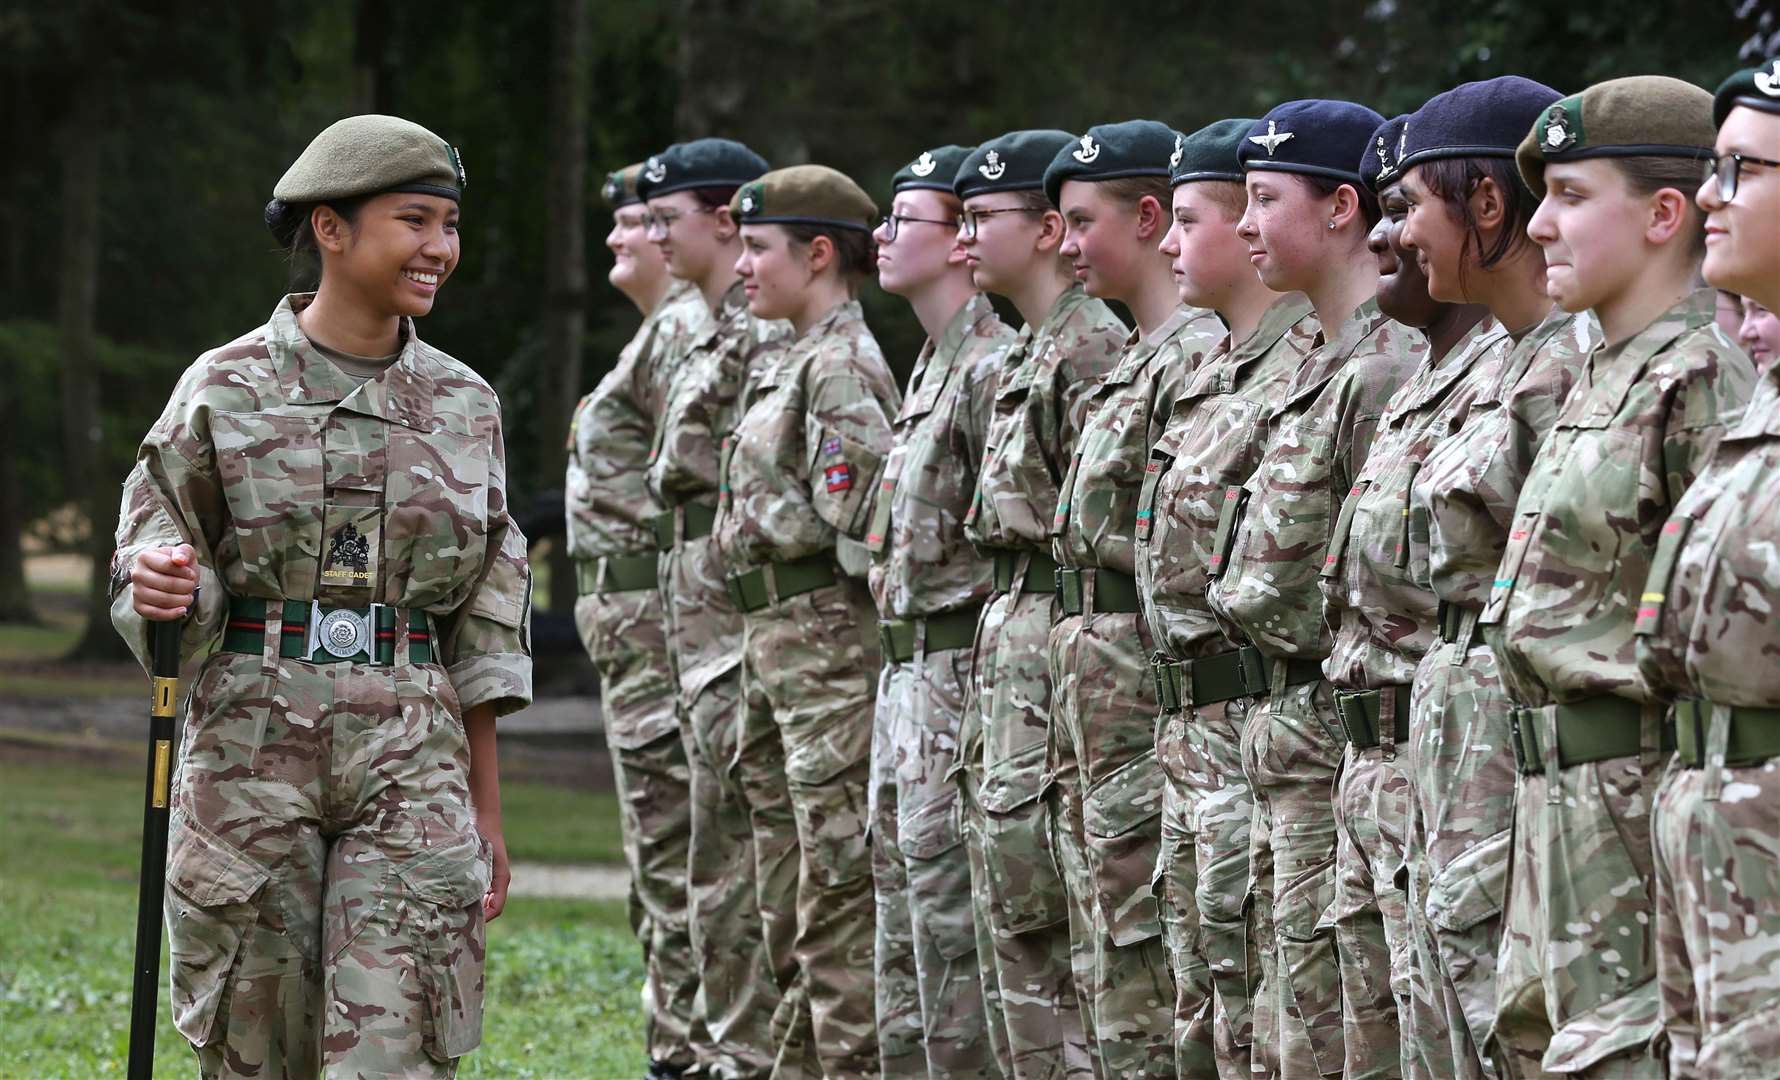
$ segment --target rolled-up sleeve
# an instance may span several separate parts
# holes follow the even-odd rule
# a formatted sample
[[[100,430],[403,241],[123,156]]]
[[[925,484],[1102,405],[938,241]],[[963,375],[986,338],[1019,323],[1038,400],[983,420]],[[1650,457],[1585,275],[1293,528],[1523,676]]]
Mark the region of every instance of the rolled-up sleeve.
[[[525,536],[506,508],[504,446],[497,426],[492,443],[494,449],[489,478],[491,506],[498,500],[499,511],[491,517],[489,565],[463,603],[446,620],[441,659],[464,711],[491,703],[500,717],[528,707],[533,696],[530,618],[532,579]]]

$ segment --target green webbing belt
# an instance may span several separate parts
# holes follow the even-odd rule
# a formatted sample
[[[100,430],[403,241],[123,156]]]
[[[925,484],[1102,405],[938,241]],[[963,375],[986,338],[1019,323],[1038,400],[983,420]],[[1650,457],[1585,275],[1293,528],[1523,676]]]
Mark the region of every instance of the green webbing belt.
[[[628,592],[656,588],[658,581],[658,556],[654,553],[641,555],[596,557],[576,561],[578,595]]]
[[[1699,768],[1707,762],[1709,721],[1715,708],[1726,709],[1729,727],[1723,765],[1728,766],[1750,766],[1780,755],[1780,708],[1763,707],[1721,706],[1705,699],[1682,699],[1675,702],[1673,709],[1676,747],[1682,764],[1690,768]]]
[[[1052,557],[1046,552],[1034,550],[1029,553],[1029,562],[1022,580],[1022,592],[1049,591],[1055,590],[1055,576],[1057,565]],[[994,591],[1005,592],[1012,590],[1021,553],[1017,551],[998,550],[993,554],[994,570]]]
[[[1241,697],[1265,695],[1270,692],[1274,670],[1283,663],[1287,668],[1285,685],[1292,686],[1318,681],[1322,676],[1321,661],[1297,659],[1271,659],[1252,645],[1244,648],[1194,660],[1171,660],[1159,655],[1151,660],[1160,705],[1166,711],[1215,704]]]
[[[1546,706],[1554,711],[1557,737],[1557,763],[1560,768],[1642,754],[1642,706],[1636,701],[1610,694],[1600,694],[1575,702]],[[1519,772],[1530,775],[1546,771],[1540,719],[1544,709],[1517,707],[1511,710],[1511,739]],[[1673,750],[1674,733],[1668,725],[1663,725],[1662,750]]]
[[[884,659],[893,663],[908,662],[914,658],[918,623],[925,623],[924,654],[973,646],[982,605],[974,605],[969,608],[929,617],[921,620],[879,622],[879,633]]]
[[[394,663],[397,615],[406,610],[409,629],[409,663],[418,664],[433,663],[431,623],[425,610],[381,605],[364,608],[338,608],[304,601],[284,600],[279,655],[284,658],[303,659],[318,663],[348,662],[387,665]],[[257,598],[231,598],[222,649],[258,655],[263,649],[268,600]],[[362,644],[366,636],[375,641],[376,660],[364,647],[345,655],[335,654],[328,646],[342,647],[343,642]],[[320,620],[312,656],[310,625],[312,614]]]
[[[671,551],[677,544],[675,522],[677,512],[684,517],[683,540],[693,540],[708,536],[712,533],[716,516],[715,507],[689,501],[674,510],[666,511],[647,520],[654,535],[658,549],[662,551]]]
[[[1088,569],[1058,569],[1055,573],[1055,586],[1062,615],[1072,615],[1102,613],[1136,613],[1139,609],[1137,585],[1134,577],[1104,568]],[[1091,610],[1084,603],[1084,574],[1093,574],[1093,598]]]
[[[748,613],[805,593],[833,584],[838,580],[832,558],[826,553],[789,562],[777,562],[730,577],[726,584],[730,598],[740,611]]]
[[[1350,742],[1356,749],[1364,750],[1378,747],[1382,742],[1380,718],[1381,704],[1384,695],[1381,690],[1362,691],[1337,691],[1335,695],[1335,709]],[[1394,686],[1393,728],[1393,743],[1401,743],[1407,739],[1409,732],[1411,687],[1407,685]]]

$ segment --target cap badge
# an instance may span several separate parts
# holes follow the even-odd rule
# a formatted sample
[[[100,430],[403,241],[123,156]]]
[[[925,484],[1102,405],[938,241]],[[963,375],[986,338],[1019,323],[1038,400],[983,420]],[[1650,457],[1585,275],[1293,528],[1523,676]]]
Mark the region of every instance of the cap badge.
[[[997,151],[992,150],[987,152],[984,164],[978,167],[979,173],[988,180],[993,181],[998,179],[1006,172],[1006,165],[1001,162]]]
[[[1548,152],[1561,151],[1569,148],[1576,140],[1574,133],[1570,132],[1567,111],[1562,104],[1552,105],[1547,114],[1543,143],[1544,150]]]
[[[1182,136],[1177,135],[1174,142],[1174,148],[1169,160],[1169,166],[1171,170],[1179,167],[1184,153],[1184,140]]]
[[[454,171],[460,188],[467,188],[467,176],[462,161],[461,155],[455,146],[447,143],[447,151],[450,162]]]
[[[1271,158],[1280,145],[1294,137],[1294,133],[1289,131],[1278,132],[1276,120],[1269,120],[1267,135],[1249,136],[1249,140],[1263,147]]]
[[[618,174],[610,174],[604,184],[603,193],[608,200],[616,201],[621,195],[621,183]]]
[[[930,152],[924,151],[917,160],[910,166],[910,170],[916,177],[925,177],[933,173],[937,166],[937,163]]]
[[[1400,132],[1396,154],[1396,160],[1399,164],[1405,155],[1407,140],[1407,122]]]
[[[1375,153],[1379,160],[1379,166],[1377,172],[1377,178],[1381,181],[1390,175],[1394,170],[1384,136],[1378,136],[1376,142]]]
[[[741,212],[745,215],[753,214],[756,208],[754,196],[751,192],[742,194],[740,205]]]
[[[1083,135],[1080,140],[1080,148],[1072,152],[1072,157],[1079,162],[1085,164],[1091,164],[1097,159],[1101,151],[1101,147],[1095,143],[1091,135]]]
[[[667,171],[665,165],[658,156],[651,156],[647,162],[643,174],[650,183],[658,183],[666,179]]]
[[[1771,70],[1766,72],[1756,72],[1753,77],[1754,85],[1764,94],[1775,97],[1780,97],[1780,59],[1776,59],[1771,66]]]

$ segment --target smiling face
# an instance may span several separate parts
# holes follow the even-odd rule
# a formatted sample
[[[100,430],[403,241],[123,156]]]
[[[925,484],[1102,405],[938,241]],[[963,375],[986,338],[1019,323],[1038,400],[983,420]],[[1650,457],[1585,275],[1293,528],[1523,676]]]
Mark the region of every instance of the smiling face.
[[[1247,206],[1237,230],[1247,245],[1250,261],[1267,287],[1278,292],[1311,291],[1326,266],[1326,243],[1322,236],[1332,211],[1332,198],[1319,196],[1298,175],[1258,169],[1246,173]]]
[[[935,190],[913,189],[896,194],[890,213],[901,217],[894,241],[885,242],[885,229],[879,228],[876,265],[880,286],[888,293],[905,296],[941,278],[950,270],[963,264],[966,256],[959,242],[956,222],[958,203],[955,198]]]
[[[1171,269],[1183,303],[1224,312],[1243,286],[1257,277],[1248,259],[1248,243],[1237,232],[1236,224],[1240,209],[1233,213],[1232,192],[1237,199],[1243,195],[1241,187],[1229,181],[1193,181],[1177,185],[1173,191],[1171,225],[1159,248],[1171,261]]]
[[[1720,199],[1716,179],[1708,178],[1695,195],[1700,208],[1706,212],[1706,254],[1702,269],[1706,280],[1714,286],[1757,298],[1768,305],[1780,305],[1780,224],[1780,169],[1746,162],[1741,166],[1735,196],[1729,204]],[[1715,142],[1719,156],[1734,154],[1780,161],[1780,116],[1740,105],[1729,112]]]
[[[1433,298],[1445,302],[1466,302],[1469,298],[1464,295],[1460,266],[1466,238],[1465,229],[1450,205],[1428,188],[1422,167],[1418,165],[1410,169],[1397,188],[1404,207],[1399,242],[1413,257],[1427,282],[1427,291]],[[1387,218],[1393,213],[1387,208]]]
[[[778,224],[742,225],[741,232],[742,252],[735,264],[735,270],[741,277],[750,312],[762,319],[790,319],[802,311],[806,301],[805,293],[814,276],[810,263],[810,249],[794,244],[784,228]]]
[[[618,208],[613,213],[613,224],[604,242],[614,255],[614,264],[608,275],[609,282],[621,290],[646,291],[658,284],[667,271],[659,248],[648,241],[644,224],[647,208],[640,203]]]
[[[371,310],[394,316],[420,317],[430,313],[435,296],[456,267],[460,253],[458,228],[459,208],[455,201],[437,196],[409,193],[389,193],[366,200],[349,226],[324,206],[312,211],[312,223],[323,254],[324,275],[332,288],[348,288]]]
[[[1397,322],[1420,328],[1431,326],[1438,313],[1438,305],[1430,295],[1427,278],[1418,263],[1415,252],[1404,245],[1403,236],[1408,206],[1401,183],[1392,183],[1378,194],[1383,215],[1368,235],[1367,245],[1374,258],[1378,275],[1377,300],[1380,311]]]
[[[1061,187],[1059,201],[1067,232],[1060,250],[1089,295],[1100,298],[1129,300],[1150,259],[1154,259],[1154,246],[1165,226],[1162,207],[1147,195],[1136,205],[1119,200],[1105,190],[1106,183],[1066,180]]]
[[[678,279],[699,282],[709,278],[731,235],[727,209],[704,206],[692,191],[682,190],[648,200],[647,208],[654,221],[645,235],[658,249],[670,274]]]
[[[1608,159],[1595,158],[1576,161],[1547,163],[1544,175],[1546,194],[1528,226],[1528,235],[1543,248],[1546,264],[1547,294],[1567,312],[1579,313],[1622,294],[1637,276],[1647,256],[1645,237],[1650,201],[1633,193],[1625,175]]]
[[[1742,302],[1743,315],[1736,338],[1759,369],[1764,369],[1780,355],[1780,316],[1753,299],[1745,297]]]

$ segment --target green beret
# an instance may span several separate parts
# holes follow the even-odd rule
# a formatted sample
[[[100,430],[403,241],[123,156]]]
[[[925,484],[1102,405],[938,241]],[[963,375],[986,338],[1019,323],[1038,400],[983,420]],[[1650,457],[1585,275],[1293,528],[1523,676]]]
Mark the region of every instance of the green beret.
[[[340,119],[317,135],[274,187],[274,198],[287,204],[307,204],[393,192],[414,192],[458,200],[462,189],[467,186],[462,162],[455,148],[424,127],[399,117],[369,114]]]
[[[960,164],[952,181],[952,190],[961,200],[987,193],[1043,189],[1045,172],[1058,153],[1077,144],[1077,137],[1061,130],[1034,129],[1009,132],[977,147]]]
[[[952,194],[953,181],[961,164],[972,152],[972,148],[955,145],[946,145],[922,152],[917,159],[904,166],[893,175],[892,194],[912,189],[936,190]]]
[[[1240,153],[1254,119],[1228,119],[1213,123],[1189,135],[1176,136],[1175,150],[1169,158],[1171,186],[1197,181],[1218,180],[1241,184],[1245,182],[1245,173],[1241,162]]]
[[[1079,145],[1064,148],[1054,157],[1045,174],[1044,185],[1046,195],[1054,205],[1059,203],[1061,187],[1066,180],[1096,182],[1140,176],[1168,177],[1169,163],[1179,133],[1167,125],[1152,120],[1131,120],[1092,127],[1079,140]]]
[[[1533,193],[1543,198],[1545,164],[1601,157],[1634,157],[1645,156],[1703,158],[1711,155],[1715,140],[1711,94],[1692,84],[1665,76],[1633,76],[1601,82],[1547,107],[1517,148],[1516,161],[1521,176]]]
[[[638,190],[637,183],[642,167],[642,163],[634,163],[616,171],[607,174],[601,188],[601,195],[608,207],[613,210],[643,202]]]
[[[646,200],[685,190],[699,188],[734,188],[759,177],[770,169],[766,160],[742,143],[727,139],[708,137],[673,145],[645,161],[638,180],[639,195]]]
[[[1744,106],[1774,114],[1780,114],[1780,56],[1758,67],[1738,71],[1725,80],[1716,91],[1713,103],[1714,124],[1721,126],[1731,109],[1737,106]]]
[[[861,187],[848,177],[829,167],[810,164],[775,170],[741,186],[732,198],[730,209],[732,215],[740,224],[804,224],[839,227],[869,232],[875,227],[879,213],[877,206]]]

